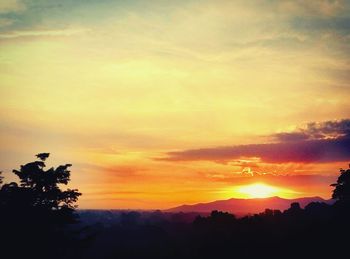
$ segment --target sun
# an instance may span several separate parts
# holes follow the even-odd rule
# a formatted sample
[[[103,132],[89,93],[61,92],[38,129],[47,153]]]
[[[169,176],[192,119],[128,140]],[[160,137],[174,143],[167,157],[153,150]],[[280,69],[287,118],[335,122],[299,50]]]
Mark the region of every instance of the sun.
[[[282,191],[280,188],[271,186],[263,183],[256,183],[252,184],[243,186],[238,186],[236,191],[242,196],[248,198],[265,198],[274,196],[278,196]]]

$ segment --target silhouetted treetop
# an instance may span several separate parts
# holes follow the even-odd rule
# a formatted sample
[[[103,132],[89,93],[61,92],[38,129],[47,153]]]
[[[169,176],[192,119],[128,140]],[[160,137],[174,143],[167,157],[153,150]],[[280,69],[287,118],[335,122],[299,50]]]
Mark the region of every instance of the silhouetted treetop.
[[[50,153],[40,153],[36,155],[36,157],[42,160],[43,161],[44,161],[49,157]]]
[[[70,180],[70,170],[71,164],[60,165],[56,168],[52,167],[47,169],[44,161],[49,157],[49,153],[41,153],[36,155],[36,161],[27,163],[12,171],[19,179],[15,182],[6,183],[2,185],[0,180],[0,208],[1,240],[1,246],[5,248],[10,253],[8,258],[32,258],[43,259],[50,258],[54,259],[73,258],[75,246],[80,243],[78,234],[73,230],[79,225],[73,227],[67,224],[72,223],[77,223],[78,216],[75,212],[75,204],[81,194],[75,189],[61,189],[61,185],[67,185]],[[65,257],[71,253],[73,257]]]
[[[349,203],[350,201],[350,165],[349,167],[346,171],[345,169],[340,169],[340,175],[338,178],[336,183],[332,184],[330,185],[336,188],[333,191],[332,198],[337,200],[337,202],[345,203]]]
[[[75,204],[81,194],[77,189],[60,190],[59,184],[67,185],[70,180],[70,173],[69,168],[71,164],[60,165],[56,168],[52,167],[46,170],[45,169],[46,165],[44,161],[49,157],[49,153],[41,153],[35,156],[40,160],[21,165],[19,170],[12,170],[19,178],[19,185],[16,183],[4,184],[1,189],[1,206],[8,208],[16,208],[16,210],[27,209],[38,212],[38,208],[42,213],[48,213],[57,219],[64,215],[64,221],[69,221],[73,219],[73,212],[76,207]]]

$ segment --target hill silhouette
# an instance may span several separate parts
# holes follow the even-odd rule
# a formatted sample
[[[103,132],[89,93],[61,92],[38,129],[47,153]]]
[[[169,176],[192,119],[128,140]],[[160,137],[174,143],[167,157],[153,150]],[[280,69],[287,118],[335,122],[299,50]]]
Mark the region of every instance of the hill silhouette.
[[[329,204],[331,204],[335,201],[331,200],[326,200],[320,197],[307,197],[292,199],[287,199],[274,196],[275,197],[261,198],[241,199],[233,198],[225,200],[219,200],[211,202],[205,203],[201,203],[190,205],[183,205],[165,210],[167,212],[188,212],[209,213],[215,210],[228,212],[233,213],[236,215],[242,215],[258,213],[268,209],[285,210],[289,208],[291,203],[299,203],[302,208],[312,202],[323,202]]]

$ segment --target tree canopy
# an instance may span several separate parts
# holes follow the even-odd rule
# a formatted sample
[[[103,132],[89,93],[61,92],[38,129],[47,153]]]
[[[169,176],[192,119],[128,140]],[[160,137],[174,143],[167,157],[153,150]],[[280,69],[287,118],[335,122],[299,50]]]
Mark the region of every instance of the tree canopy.
[[[337,200],[338,203],[350,203],[350,165],[349,168],[345,170],[346,169],[340,169],[340,175],[338,178],[336,183],[332,184],[330,185],[336,188],[333,191],[332,198],[336,200]]]
[[[19,183],[13,182],[5,184],[1,187],[0,205],[5,213],[10,215],[24,210],[31,215],[39,219],[45,217],[47,222],[56,223],[66,223],[74,221],[74,212],[78,198],[82,194],[76,189],[61,190],[60,185],[67,185],[70,180],[70,173],[69,168],[71,164],[60,165],[56,168],[52,167],[46,170],[45,160],[49,157],[49,153],[41,153],[36,155],[38,160],[20,166],[19,170],[13,170],[13,173],[17,175],[19,179]]]

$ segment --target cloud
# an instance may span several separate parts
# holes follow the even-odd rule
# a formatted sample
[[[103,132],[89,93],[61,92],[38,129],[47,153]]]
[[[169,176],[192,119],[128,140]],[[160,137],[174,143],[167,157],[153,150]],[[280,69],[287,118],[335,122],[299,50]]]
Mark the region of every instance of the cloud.
[[[333,139],[344,137],[350,137],[350,119],[344,119],[342,120],[338,120],[330,121],[315,123],[316,122],[309,123],[304,127],[299,128],[293,132],[285,132],[274,134],[273,137],[282,142],[294,141],[307,140]]]
[[[25,9],[25,6],[22,1],[18,0],[4,0],[0,1],[0,14],[3,13],[17,12],[21,11]]]
[[[209,178],[210,181],[221,182],[227,183],[231,185],[244,185],[258,182],[262,182],[268,184],[279,186],[283,186],[287,183],[289,187],[296,188],[301,187],[305,187],[313,185],[316,186],[329,186],[330,183],[336,181],[337,175],[303,174],[291,174],[287,175],[271,174],[255,174],[251,176],[243,174],[239,176],[234,175],[230,175],[219,177],[213,177],[210,175],[199,174],[199,177],[204,177]]]
[[[3,27],[10,26],[13,22],[13,20],[6,18],[0,18],[0,28]]]
[[[281,133],[277,133],[273,136],[277,139],[283,142],[294,141],[300,141],[309,139],[309,136],[303,132],[290,132],[292,133],[287,132],[283,132]]]
[[[4,38],[5,39],[13,38],[26,37],[30,37],[49,36],[69,36],[83,33],[86,30],[80,29],[66,29],[64,30],[43,30],[29,31],[31,30],[23,31],[15,31],[5,34],[0,34],[0,39]],[[0,27],[1,25],[1,19],[0,21]]]
[[[350,119],[336,121],[329,121],[318,123],[309,123],[304,129],[299,129],[295,132],[287,133],[280,133],[273,135],[279,142],[275,143],[242,145],[221,147],[196,149],[173,152],[168,152],[166,157],[160,160],[179,161],[210,160],[219,162],[239,159],[243,157],[259,157],[263,162],[272,163],[286,163],[290,162],[305,163],[319,162],[322,163],[340,161],[350,161]]]
[[[335,31],[341,33],[348,34],[350,30],[350,18],[348,17],[321,17],[317,18],[303,17],[295,17],[291,22],[292,25],[295,29],[305,31],[311,31],[315,32],[324,31]]]
[[[277,2],[280,10],[285,12],[298,14],[311,15],[325,15],[329,16],[334,15],[343,9],[344,9],[345,1],[339,0],[340,1],[328,0],[310,0],[306,1],[300,0],[283,0]]]

